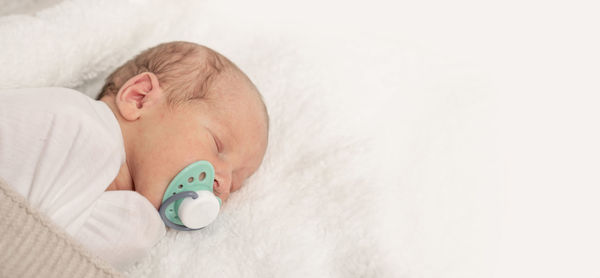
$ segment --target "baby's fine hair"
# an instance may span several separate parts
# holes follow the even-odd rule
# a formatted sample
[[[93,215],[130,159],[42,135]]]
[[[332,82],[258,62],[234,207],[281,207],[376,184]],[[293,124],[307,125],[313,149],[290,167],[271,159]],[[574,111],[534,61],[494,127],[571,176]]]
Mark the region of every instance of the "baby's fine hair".
[[[161,44],[144,51],[122,65],[107,77],[99,95],[98,100],[107,95],[116,95],[121,87],[131,78],[143,72],[151,72],[155,74],[160,82],[161,88],[167,92],[167,100],[169,104],[178,104],[190,100],[203,98],[210,89],[212,83],[222,72],[229,71],[240,73],[247,78],[230,60],[217,52],[205,46],[189,42],[176,41]]]

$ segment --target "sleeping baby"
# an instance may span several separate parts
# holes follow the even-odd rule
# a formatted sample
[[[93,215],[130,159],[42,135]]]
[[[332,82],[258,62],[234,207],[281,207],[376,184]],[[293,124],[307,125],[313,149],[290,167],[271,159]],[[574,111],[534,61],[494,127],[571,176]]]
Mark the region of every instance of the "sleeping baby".
[[[170,42],[148,49],[127,62],[109,75],[97,101],[73,90],[61,88],[10,89],[0,91],[0,176],[31,204],[91,251],[122,271],[144,256],[165,234],[165,224],[170,227],[184,227],[205,218],[197,211],[214,214],[231,193],[239,189],[247,178],[255,172],[261,163],[267,147],[268,119],[266,108],[256,87],[238,67],[222,55],[206,47],[188,42]]]

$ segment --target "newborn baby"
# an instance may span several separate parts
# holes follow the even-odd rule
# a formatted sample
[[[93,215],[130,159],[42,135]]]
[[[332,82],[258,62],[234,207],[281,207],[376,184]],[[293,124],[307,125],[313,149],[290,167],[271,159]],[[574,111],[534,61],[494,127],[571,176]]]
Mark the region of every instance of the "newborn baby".
[[[254,173],[261,163],[267,147],[268,117],[265,106],[257,89],[244,73],[228,59],[209,48],[188,42],[172,42],[159,45],[143,52],[120,67],[108,77],[97,101],[75,91],[61,88],[13,89],[0,91],[0,176],[35,207],[43,212],[94,253],[120,269],[124,269],[143,256],[165,234],[165,227],[157,211],[162,202],[167,187],[176,174],[191,163],[201,160],[210,162],[214,168],[213,193],[223,201],[242,186],[245,179]]]

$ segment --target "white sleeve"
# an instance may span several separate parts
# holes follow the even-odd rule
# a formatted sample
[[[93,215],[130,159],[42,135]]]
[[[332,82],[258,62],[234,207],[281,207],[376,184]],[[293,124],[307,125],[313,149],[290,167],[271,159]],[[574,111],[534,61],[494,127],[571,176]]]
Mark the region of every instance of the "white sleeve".
[[[108,262],[119,270],[124,270],[148,254],[149,250],[165,235],[166,229],[156,209],[145,197],[134,191],[108,191],[103,193],[92,208],[86,221],[74,235],[76,239],[95,254]]]

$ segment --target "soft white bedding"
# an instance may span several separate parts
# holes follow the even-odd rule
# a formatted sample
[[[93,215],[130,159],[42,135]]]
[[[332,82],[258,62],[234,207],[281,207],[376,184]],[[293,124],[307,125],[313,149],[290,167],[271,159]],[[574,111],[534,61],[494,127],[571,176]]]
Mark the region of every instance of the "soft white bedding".
[[[593,32],[598,23],[593,2],[575,1],[568,5],[531,1],[492,4],[473,1],[428,1],[416,3],[321,1],[233,1],[74,0],[70,1],[27,1],[0,14],[14,14],[0,18],[0,87],[57,86],[74,87],[94,96],[102,84],[102,79],[115,67],[144,48],[169,40],[190,40],[210,46],[232,59],[253,79],[263,94],[271,116],[270,146],[263,166],[241,191],[233,195],[217,222],[208,229],[192,233],[169,232],[148,258],[127,272],[131,277],[595,277],[600,274],[597,210],[599,154],[598,107],[599,42]]]

